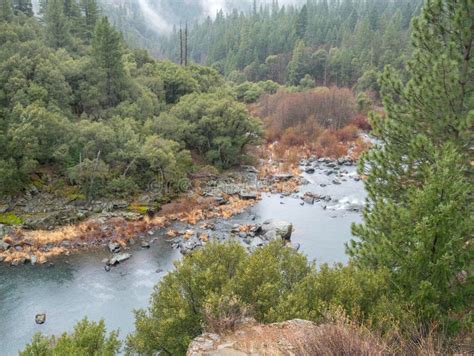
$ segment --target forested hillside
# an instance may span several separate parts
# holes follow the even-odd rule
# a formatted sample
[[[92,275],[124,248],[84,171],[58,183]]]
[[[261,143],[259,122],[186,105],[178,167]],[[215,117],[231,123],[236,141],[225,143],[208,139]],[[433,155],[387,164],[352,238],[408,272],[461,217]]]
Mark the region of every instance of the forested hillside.
[[[201,0],[101,0],[100,4],[104,12],[111,20],[118,29],[122,32],[127,43],[134,48],[146,48],[152,53],[157,56],[162,56],[160,46],[162,39],[175,32],[177,27],[183,26],[187,23],[191,26],[203,21],[208,17],[213,19],[218,11],[230,12],[234,9],[239,11],[250,12],[253,5],[252,0],[215,0],[211,1]],[[295,0],[302,2],[305,0]]]
[[[214,20],[209,19],[192,28],[189,37],[190,58],[195,62],[210,65],[236,81],[248,80],[255,81],[269,79],[279,83],[298,85],[305,75],[309,75],[320,85],[352,86],[357,83],[365,89],[376,86],[375,72],[382,70],[384,66],[389,64],[400,70],[409,53],[408,39],[411,19],[420,12],[421,0],[369,0],[359,1],[345,0],[341,1],[309,0],[302,6],[279,6],[277,0],[271,5],[256,6],[253,13],[234,12],[227,14],[220,12]],[[179,60],[179,40],[176,33],[162,47],[162,52],[169,58]],[[243,76],[236,72],[243,72]]]
[[[41,2],[41,19],[33,17],[31,1],[1,0],[0,13],[0,160],[0,191],[1,195],[18,193],[30,185],[55,184],[50,188],[57,192],[66,186],[75,186],[88,198],[106,195],[119,196],[128,195],[146,188],[160,176],[160,184],[172,184],[192,169],[191,150],[206,162],[221,167],[226,167],[239,162],[246,144],[258,140],[260,130],[258,121],[249,117],[244,106],[236,102],[220,75],[214,70],[196,65],[184,68],[169,62],[157,62],[142,50],[129,50],[125,45],[120,34],[100,12],[96,0],[73,1],[51,0]],[[234,125],[228,125],[233,121],[239,121]]]

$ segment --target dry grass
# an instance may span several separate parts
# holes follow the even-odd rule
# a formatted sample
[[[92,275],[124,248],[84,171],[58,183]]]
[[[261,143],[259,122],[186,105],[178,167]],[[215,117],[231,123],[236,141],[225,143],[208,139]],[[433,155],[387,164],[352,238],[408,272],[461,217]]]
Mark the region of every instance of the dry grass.
[[[62,227],[51,231],[41,230],[32,231],[24,230],[17,230],[10,236],[5,236],[4,241],[15,246],[22,246],[21,252],[12,248],[0,254],[7,264],[36,256],[38,263],[46,262],[47,259],[72,252],[86,247],[101,246],[111,241],[117,242],[124,246],[133,238],[144,235],[149,231],[166,227],[173,221],[180,221],[194,226],[203,220],[214,218],[229,218],[242,212],[256,202],[255,200],[242,200],[236,197],[229,197],[227,205],[217,206],[212,200],[201,198],[194,192],[192,195],[178,200],[165,206],[161,214],[152,217],[146,216],[139,219],[130,221],[120,217],[116,217],[103,220],[91,219],[79,224]],[[178,232],[170,229],[166,235],[170,238],[178,236]],[[185,235],[185,239],[194,235],[194,231],[189,230]],[[203,241],[207,241],[210,237],[202,235],[198,237]]]

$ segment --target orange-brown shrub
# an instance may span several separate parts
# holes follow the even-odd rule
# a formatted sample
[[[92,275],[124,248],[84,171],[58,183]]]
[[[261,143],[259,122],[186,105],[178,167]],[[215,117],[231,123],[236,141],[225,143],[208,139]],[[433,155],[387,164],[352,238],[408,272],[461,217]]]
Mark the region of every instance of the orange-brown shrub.
[[[326,130],[318,139],[316,143],[316,155],[323,157],[337,158],[343,156],[347,155],[348,149],[347,145],[345,145],[338,140],[336,135],[334,131],[330,130]]]
[[[262,118],[268,128],[272,129],[273,132],[281,132],[290,127],[296,127],[311,121],[323,127],[328,128],[339,129],[345,126],[355,114],[356,107],[354,95],[350,89],[333,87],[331,88],[317,88],[312,91],[294,93],[290,93],[282,91],[272,95],[264,95],[257,104],[251,107],[252,113]]]
[[[283,145],[287,147],[291,146],[295,146],[304,145],[305,141],[304,137],[301,133],[301,131],[294,127],[290,127],[284,131],[279,142]]]
[[[368,120],[367,116],[360,114],[358,114],[353,118],[352,123],[360,129],[364,131],[370,131],[373,129],[372,128]]]
[[[357,139],[358,135],[359,135],[359,131],[358,127],[352,124],[349,125],[339,130],[335,131],[335,134],[338,140],[342,142],[348,142]]]

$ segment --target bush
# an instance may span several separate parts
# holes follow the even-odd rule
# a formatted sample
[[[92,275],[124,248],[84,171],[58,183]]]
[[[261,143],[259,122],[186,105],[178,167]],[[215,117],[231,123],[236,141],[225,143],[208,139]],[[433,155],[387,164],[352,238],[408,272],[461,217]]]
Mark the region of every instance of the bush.
[[[69,334],[65,333],[59,337],[46,337],[39,333],[34,336],[32,342],[25,347],[24,351],[20,352],[20,356],[43,356],[66,355],[98,355],[111,356],[119,354],[121,343],[118,338],[118,331],[114,331],[107,335],[105,325],[103,321],[98,322],[100,323],[89,322],[86,318],[75,325],[73,333]]]
[[[360,114],[358,114],[353,118],[352,123],[353,125],[357,126],[360,130],[367,131],[367,132],[372,130],[372,126],[370,124],[367,116]]]
[[[234,328],[244,318],[252,316],[260,322],[272,322],[298,318],[316,321],[324,321],[329,313],[339,310],[345,315],[367,325],[375,325],[386,330],[396,326],[406,313],[402,301],[390,302],[390,291],[386,272],[361,270],[353,266],[337,266],[333,269],[324,264],[319,272],[302,254],[275,241],[250,255],[236,242],[219,243],[211,242],[204,248],[176,263],[176,269],[164,278],[153,293],[150,308],[136,312],[136,331],[127,338],[127,351],[132,354],[152,354],[163,350],[172,355],[185,355],[189,342],[204,331],[220,332]]]
[[[351,124],[339,130],[335,131],[335,134],[337,138],[340,142],[344,142],[354,141],[359,135],[359,130],[356,126]]]

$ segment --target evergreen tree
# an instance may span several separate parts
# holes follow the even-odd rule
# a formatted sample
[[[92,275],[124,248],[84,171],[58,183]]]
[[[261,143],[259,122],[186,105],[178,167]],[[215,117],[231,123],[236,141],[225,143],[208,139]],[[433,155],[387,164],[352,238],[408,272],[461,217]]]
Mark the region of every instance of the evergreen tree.
[[[472,145],[471,127],[474,116],[474,71],[471,55],[474,32],[474,3],[466,0],[434,0],[426,2],[422,15],[413,22],[413,36],[414,52],[408,68],[411,79],[405,86],[392,68],[387,68],[382,79],[382,91],[386,113],[385,118],[373,117],[373,126],[382,143],[364,157],[360,166],[362,173],[367,174],[368,203],[364,215],[365,224],[354,226],[353,234],[360,239],[350,245],[349,251],[356,261],[365,266],[388,269],[392,275],[392,283],[396,291],[413,303],[420,318],[427,323],[435,319],[442,320],[450,316],[460,319],[467,317],[467,307],[473,296],[468,293],[473,280],[467,274],[472,265],[472,212],[471,186],[468,175],[471,165],[469,150]]]
[[[306,49],[305,45],[303,41],[299,41],[296,46],[293,53],[293,57],[292,61],[288,64],[288,83],[294,85],[298,85],[307,73],[308,63]]]
[[[34,15],[31,0],[15,0],[14,3],[14,8],[16,13],[18,13],[20,12],[28,16],[32,16]]]
[[[94,31],[96,24],[100,14],[99,8],[96,0],[82,0],[81,4],[83,13],[85,17],[84,22],[85,20],[85,35],[88,40],[90,40]]]
[[[308,23],[308,12],[307,5],[304,5],[298,15],[296,23],[296,34],[300,40],[301,39],[304,38],[307,29]]]
[[[13,8],[12,1],[10,0],[0,0],[0,19],[4,21],[10,21],[13,16]]]
[[[96,62],[103,71],[105,76],[105,91],[107,98],[107,105],[110,106],[116,105],[122,98],[126,84],[126,78],[125,71],[122,59],[123,52],[120,34],[115,30],[106,17],[103,17],[97,24],[95,30],[92,43],[93,49],[93,54]]]
[[[68,21],[64,13],[64,4],[63,0],[49,0],[47,6],[45,17],[46,27],[47,25],[46,34],[50,46],[56,49],[66,47],[70,42],[70,29]]]

